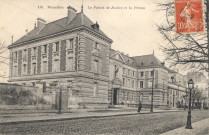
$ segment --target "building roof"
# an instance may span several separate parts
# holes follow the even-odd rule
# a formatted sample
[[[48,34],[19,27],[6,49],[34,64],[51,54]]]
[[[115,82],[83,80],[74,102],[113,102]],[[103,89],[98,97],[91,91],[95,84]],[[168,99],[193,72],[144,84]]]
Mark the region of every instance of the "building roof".
[[[136,66],[139,67],[150,67],[157,66],[161,66],[165,67],[164,64],[164,62],[161,62],[157,57],[156,58],[154,54],[152,54],[148,55],[136,56],[132,57],[135,61]]]
[[[121,53],[120,52],[112,49],[110,49],[110,57],[113,58],[114,54],[117,54],[115,53],[119,52],[120,54],[123,58],[125,60],[125,64],[136,67],[140,68],[151,67],[161,67],[167,69],[165,70],[170,70],[164,65],[165,63],[160,61],[154,54],[147,55],[137,56],[131,57],[127,55],[123,54],[125,53]]]
[[[86,15],[81,12],[79,13],[77,13],[75,17],[68,23],[67,17],[62,18],[58,20],[51,22],[47,24],[46,25],[41,31],[37,29],[37,27],[32,30],[26,35],[25,35],[16,41],[11,45],[9,46],[11,46],[24,43],[24,42],[29,41],[34,39],[38,39],[44,37],[54,34],[77,28],[83,26],[91,30],[108,39],[112,41],[110,38],[108,38],[106,34],[99,29],[94,29],[93,30],[92,25],[95,25],[94,24]]]
[[[113,55],[117,53],[121,53],[120,54],[123,58],[124,59],[124,63],[131,66],[135,66],[135,60],[127,55],[125,55],[125,54],[115,50],[111,49],[110,50],[110,58],[114,58]]]

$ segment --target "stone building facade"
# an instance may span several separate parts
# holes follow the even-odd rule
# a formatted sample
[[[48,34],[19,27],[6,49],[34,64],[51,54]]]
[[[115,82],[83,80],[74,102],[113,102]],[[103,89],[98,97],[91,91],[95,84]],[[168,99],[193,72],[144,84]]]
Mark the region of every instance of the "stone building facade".
[[[52,105],[57,106],[58,102],[58,92],[62,91],[63,97],[62,95],[63,108],[76,107],[106,107],[110,104],[119,105],[136,105],[140,102],[145,105],[150,105],[151,99],[152,80],[154,79],[153,87],[154,93],[154,105],[159,106],[163,106],[168,105],[169,97],[169,69],[165,67],[164,63],[157,59],[154,54],[142,56],[130,57],[118,51],[111,49],[112,40],[101,31],[97,22],[93,23],[82,11],[79,13],[73,8],[68,6],[68,16],[46,24],[46,21],[40,18],[37,19],[37,26],[31,31],[8,47],[10,51],[10,82],[25,85],[39,86],[43,93],[53,93]],[[182,86],[182,91],[184,91],[184,87]]]
[[[140,101],[144,106],[151,106],[152,90],[153,88],[153,98],[154,106],[167,106],[176,107],[178,102],[185,103],[186,88],[186,84],[185,77],[182,75],[169,69],[165,65],[165,63],[160,61],[154,54],[132,57],[127,56],[129,55],[124,55],[124,53],[111,49],[110,51],[109,82],[110,80],[109,87],[109,102],[115,105],[120,105],[137,106]]]
[[[169,70],[168,79],[168,102],[169,106],[176,107],[177,105],[177,101],[181,106],[185,105],[186,99],[186,95],[185,91],[186,93],[187,81],[188,83],[186,76],[179,74],[179,73],[172,70]]]
[[[89,105],[99,104],[100,106],[108,104],[108,99],[109,67],[109,51],[112,41],[99,29],[99,25],[97,23],[93,23],[83,12],[77,13],[75,9],[69,6],[68,9],[68,16],[53,22],[47,24],[43,19],[37,18],[37,26],[31,31],[8,47],[10,51],[10,77],[9,81],[15,83],[29,85],[36,85],[43,88],[43,93],[51,92],[55,94],[53,104],[56,104],[56,92],[63,88],[62,92],[67,96],[62,97],[67,97],[66,103],[62,103],[67,107],[85,103]],[[53,87],[55,83],[58,86]]]

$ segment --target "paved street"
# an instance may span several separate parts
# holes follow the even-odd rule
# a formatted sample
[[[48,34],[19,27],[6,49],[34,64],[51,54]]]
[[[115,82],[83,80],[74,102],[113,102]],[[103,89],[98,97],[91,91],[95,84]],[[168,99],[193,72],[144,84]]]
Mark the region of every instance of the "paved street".
[[[0,133],[3,134],[72,134],[125,134],[123,135],[132,134],[158,134],[166,132],[170,130],[184,126],[186,122],[187,111],[181,111],[179,112],[165,112],[149,114],[142,114],[132,115],[120,116],[108,117],[96,118],[80,119],[60,121],[39,122],[27,123],[16,124],[10,125],[12,124],[6,125],[0,125]],[[201,110],[192,111],[192,122],[196,122],[209,117],[209,111]],[[208,129],[203,131],[202,130],[202,134],[208,134]]]

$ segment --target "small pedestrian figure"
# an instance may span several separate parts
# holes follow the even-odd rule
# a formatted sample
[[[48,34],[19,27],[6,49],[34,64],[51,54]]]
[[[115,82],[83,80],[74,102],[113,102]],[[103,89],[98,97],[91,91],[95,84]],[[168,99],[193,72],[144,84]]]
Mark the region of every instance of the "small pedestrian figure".
[[[142,107],[141,101],[138,106],[138,112],[140,112]]]

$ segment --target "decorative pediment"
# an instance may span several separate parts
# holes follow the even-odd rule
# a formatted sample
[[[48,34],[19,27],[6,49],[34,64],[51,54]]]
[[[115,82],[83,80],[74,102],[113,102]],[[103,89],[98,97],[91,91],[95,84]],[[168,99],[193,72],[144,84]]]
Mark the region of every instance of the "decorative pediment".
[[[122,62],[126,62],[125,61],[123,57],[119,51],[118,51],[111,56],[111,57]]]
[[[114,78],[112,81],[112,84],[117,85],[123,86],[122,85],[122,80],[118,78]]]

